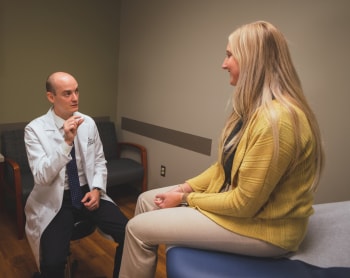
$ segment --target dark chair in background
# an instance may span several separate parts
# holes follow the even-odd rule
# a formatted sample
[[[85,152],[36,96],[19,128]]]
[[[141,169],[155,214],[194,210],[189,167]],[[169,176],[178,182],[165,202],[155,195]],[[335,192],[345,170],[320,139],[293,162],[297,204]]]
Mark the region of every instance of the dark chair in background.
[[[97,121],[96,123],[103,146],[105,157],[107,161],[107,168],[108,172],[107,183],[107,189],[115,186],[129,184],[141,184],[141,192],[147,191],[147,152],[144,146],[138,144],[127,142],[118,142],[115,125],[110,121]]]
[[[1,131],[1,152],[5,159],[3,173],[3,191],[1,197],[6,199],[1,200],[6,205],[15,204],[16,210],[16,217],[18,232],[18,239],[22,239],[24,236],[25,223],[24,206],[29,195],[34,186],[34,180],[29,166],[25,148],[24,137],[24,126]],[[140,188],[142,192],[147,190],[147,153],[145,147],[134,143],[126,142],[118,142],[114,123],[109,120],[96,122],[102,142],[106,160],[108,173],[107,180],[107,189],[115,186],[127,184],[141,184]]]
[[[1,151],[5,159],[4,165],[3,190],[2,196],[6,198],[2,201],[8,206],[15,205],[18,234],[18,239],[22,239],[24,235],[25,220],[24,211],[24,205],[34,185],[34,180],[29,166],[24,143],[24,128],[2,131],[1,138]]]

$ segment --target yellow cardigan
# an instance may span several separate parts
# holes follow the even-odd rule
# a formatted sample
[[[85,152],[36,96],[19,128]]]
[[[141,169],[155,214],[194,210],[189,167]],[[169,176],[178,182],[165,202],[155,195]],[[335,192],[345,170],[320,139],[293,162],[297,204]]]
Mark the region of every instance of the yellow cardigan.
[[[233,190],[218,194],[224,181],[224,169],[220,163],[216,163],[201,174],[187,181],[195,192],[188,194],[187,200],[190,206],[194,207],[218,224],[229,230],[242,235],[262,240],[290,251],[296,251],[305,235],[309,216],[313,213],[313,194],[309,190],[315,174],[315,165],[314,161],[315,151],[314,139],[304,113],[297,108],[297,112],[301,125],[300,135],[302,143],[302,150],[300,159],[296,167],[292,172],[287,174],[287,171],[294,154],[295,147],[294,132],[288,113],[277,103],[273,103],[279,118],[279,149],[277,161],[273,161],[273,145],[272,130],[265,116],[257,112],[245,131],[239,144],[234,158],[231,175],[233,182]]]

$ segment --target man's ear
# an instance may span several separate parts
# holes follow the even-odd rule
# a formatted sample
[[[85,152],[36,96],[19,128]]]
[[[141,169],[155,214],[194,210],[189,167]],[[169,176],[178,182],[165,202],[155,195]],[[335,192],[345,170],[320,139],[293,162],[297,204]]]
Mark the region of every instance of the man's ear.
[[[54,94],[52,92],[48,92],[46,93],[48,101],[53,104],[54,102]]]

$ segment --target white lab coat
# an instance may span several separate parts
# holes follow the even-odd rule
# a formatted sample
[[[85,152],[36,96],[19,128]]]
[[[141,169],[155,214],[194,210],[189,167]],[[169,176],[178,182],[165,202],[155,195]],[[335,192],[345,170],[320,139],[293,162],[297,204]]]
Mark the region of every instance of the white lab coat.
[[[26,220],[26,225],[25,229],[27,238],[39,269],[40,269],[40,239],[44,230],[52,220],[61,208],[64,193],[65,171],[66,164],[71,160],[71,156],[65,153],[62,146],[64,139],[55,124],[51,108],[48,113],[30,122],[25,128],[25,137],[26,149],[30,167],[34,178],[34,187],[27,200],[25,208]],[[76,112],[75,114],[84,118],[84,122],[79,126],[76,139],[80,148],[81,159],[86,178],[90,187],[98,187],[102,189],[102,193],[101,198],[106,200],[113,201],[105,194],[106,190],[107,170],[102,144],[100,140],[96,125],[93,119],[86,115]]]

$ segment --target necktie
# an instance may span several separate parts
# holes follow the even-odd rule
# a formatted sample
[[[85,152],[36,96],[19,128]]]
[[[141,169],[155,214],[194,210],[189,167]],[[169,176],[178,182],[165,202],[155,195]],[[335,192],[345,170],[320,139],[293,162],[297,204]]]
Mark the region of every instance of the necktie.
[[[71,153],[72,159],[66,166],[67,173],[69,186],[71,194],[72,203],[74,207],[79,208],[81,208],[82,204],[81,203],[81,199],[83,198],[82,191],[81,191],[79,179],[77,167],[75,153],[75,149],[74,144]]]

